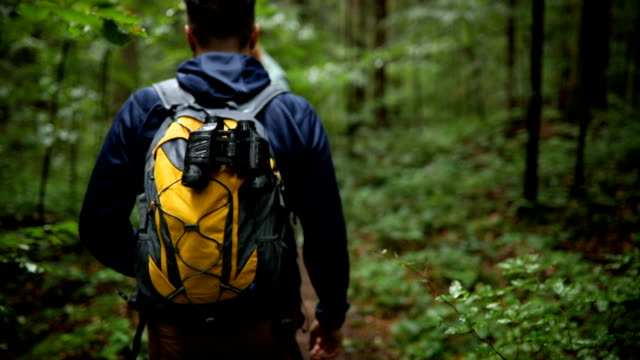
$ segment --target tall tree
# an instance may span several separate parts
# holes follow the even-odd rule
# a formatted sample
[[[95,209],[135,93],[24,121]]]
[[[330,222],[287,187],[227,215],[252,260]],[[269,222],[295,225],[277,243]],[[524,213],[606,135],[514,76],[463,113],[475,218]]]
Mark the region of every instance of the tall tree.
[[[347,0],[345,3],[345,16],[344,25],[345,43],[350,55],[348,61],[352,70],[351,75],[346,87],[346,107],[348,116],[347,135],[352,137],[363,122],[361,116],[366,93],[364,84],[361,80],[360,62],[365,48],[365,20],[363,15],[365,7],[362,0]]]
[[[640,105],[640,93],[639,89],[640,85],[640,5],[635,1],[635,27],[628,37],[627,52],[629,65],[628,66],[626,90],[626,96],[627,102],[633,106],[637,106]]]
[[[118,78],[116,82],[113,102],[117,104],[123,104],[130,95],[138,88],[140,81],[141,68],[139,58],[139,51],[138,42],[134,40],[135,41],[130,41],[120,48],[120,57],[118,65],[125,69],[126,76]]]
[[[109,71],[112,50],[109,46],[104,52],[101,60],[100,67],[99,81],[100,91],[100,106],[97,113],[97,119],[107,121],[111,121],[110,117],[109,96],[109,92],[108,92],[110,80]]]
[[[583,0],[583,11],[582,20],[587,22],[586,26],[581,25],[580,36],[585,32],[586,38],[582,40],[580,45],[586,47],[587,57],[582,61],[586,61],[587,66],[585,76],[590,76],[589,102],[596,108],[602,109],[607,107],[607,85],[606,78],[610,54],[610,40],[612,16],[612,4],[613,0],[607,0],[589,1]],[[585,6],[589,7],[585,13]]]
[[[538,167],[539,139],[541,122],[542,102],[542,79],[543,57],[544,16],[545,0],[532,0],[532,17],[533,19],[531,28],[532,38],[530,57],[530,69],[531,97],[529,103],[527,115],[527,127],[528,139],[526,151],[526,158],[524,180],[524,198],[533,203],[537,203],[538,183]]]
[[[51,164],[55,142],[56,132],[56,128],[58,121],[58,111],[60,107],[60,96],[65,78],[65,70],[72,44],[71,40],[65,39],[61,46],[61,54],[60,59],[56,69],[55,84],[56,90],[52,92],[51,98],[48,105],[48,123],[52,130],[49,141],[45,145],[45,152],[43,157],[38,197],[37,210],[39,221],[44,223],[45,219],[45,210],[46,212],[45,202],[47,191],[47,185],[49,181]]]
[[[574,181],[570,192],[573,197],[580,197],[584,196],[585,172],[584,156],[586,145],[587,130],[592,118],[592,108],[601,108],[606,107],[606,75],[609,53],[609,37],[611,22],[612,0],[602,0],[596,1],[582,0],[575,74],[574,89],[569,110],[570,121],[580,124],[577,142],[574,172]],[[602,24],[601,28],[595,24]]]
[[[506,93],[507,99],[507,105],[510,117],[513,116],[513,111],[516,106],[515,84],[516,44],[516,18],[515,13],[517,4],[517,0],[508,0],[508,11],[506,27],[507,43],[507,55],[506,59],[507,73]]]
[[[386,66],[384,57],[379,54],[385,46],[387,39],[386,26],[385,22],[387,15],[387,0],[378,0],[373,2],[375,27],[374,28],[374,49],[378,52],[378,56],[374,63],[373,99],[375,104],[374,111],[375,122],[376,126],[381,127],[388,126],[387,111],[385,103],[386,81],[386,74],[385,72]]]

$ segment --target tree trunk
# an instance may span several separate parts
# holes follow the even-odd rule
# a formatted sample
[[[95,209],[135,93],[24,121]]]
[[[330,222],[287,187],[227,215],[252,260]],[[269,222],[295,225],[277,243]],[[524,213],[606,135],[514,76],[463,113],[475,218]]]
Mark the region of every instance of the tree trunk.
[[[386,66],[385,61],[382,56],[378,55],[374,63],[373,96],[374,104],[374,114],[376,127],[388,127],[387,108],[385,104],[386,82],[386,77],[385,70]],[[379,53],[385,47],[387,38],[385,21],[387,16],[387,0],[378,0],[373,1],[375,26],[374,37],[374,49]]]
[[[566,116],[568,112],[574,86],[573,72],[575,64],[574,58],[575,42],[575,36],[563,36],[558,39],[559,45],[558,55],[562,61],[557,65],[556,80],[558,84],[557,89],[557,108]],[[563,21],[556,25],[554,29],[549,29],[553,33],[572,34],[576,31],[575,20],[572,18],[566,17]],[[568,14],[573,14],[579,12],[579,5],[572,2],[565,2],[557,7],[557,11]]]
[[[101,65],[99,85],[100,85],[100,107],[99,112],[97,117],[98,119],[110,122],[111,120],[110,111],[109,92],[108,94],[109,84],[109,69],[112,51],[111,48],[107,48],[102,56]]]
[[[116,81],[117,85],[113,97],[113,102],[119,105],[124,103],[128,99],[132,92],[138,88],[140,77],[140,68],[137,42],[135,39],[124,46],[120,48],[121,54],[121,58],[118,66],[122,66],[127,76],[126,78],[121,78]]]
[[[635,3],[635,28],[628,38],[627,52],[629,58],[626,89],[626,97],[627,103],[634,107],[640,105],[640,98],[638,88],[640,85],[640,4]]]
[[[513,120],[513,113],[516,106],[515,83],[516,45],[516,20],[515,13],[517,5],[517,0],[508,0],[508,9],[509,13],[507,19],[506,29],[507,41],[507,54],[506,58],[507,74],[506,92],[507,102],[507,106],[510,118]]]
[[[530,65],[531,67],[531,96],[528,108],[527,119],[527,125],[528,139],[526,151],[526,158],[524,182],[524,198],[532,203],[537,203],[538,181],[538,167],[539,137],[541,121],[542,103],[542,91],[541,87],[542,79],[543,56],[544,16],[545,0],[533,0],[532,5],[532,36]]]
[[[46,208],[45,204],[47,185],[49,178],[51,161],[55,142],[57,119],[59,104],[59,97],[62,90],[62,86],[65,76],[65,69],[69,54],[72,44],[70,40],[65,40],[62,45],[61,50],[61,58],[56,71],[55,85],[56,89],[53,93],[49,103],[49,111],[48,122],[52,129],[52,138],[50,142],[45,145],[45,151],[42,162],[40,182],[38,196],[37,210],[39,222],[45,223],[45,216]]]
[[[585,75],[590,76],[590,84],[589,101],[594,108],[603,109],[607,108],[607,83],[606,78],[610,54],[610,42],[612,15],[612,0],[600,0],[596,1],[584,1],[593,7],[586,15],[588,18],[585,31],[590,33],[589,38],[585,40],[584,44],[588,44],[589,54],[586,61],[589,61],[589,68]]]
[[[573,93],[571,106],[569,111],[570,121],[579,124],[579,132],[577,141],[574,171],[574,181],[570,193],[573,198],[581,198],[586,195],[585,186],[585,170],[584,157],[588,127],[592,117],[591,108],[606,108],[606,72],[609,54],[609,38],[611,18],[611,0],[602,0],[598,1],[582,0],[581,15],[580,21],[576,64],[575,87]],[[602,23],[602,27],[596,25]]]
[[[589,0],[582,0],[581,7],[581,14],[579,30],[577,56],[575,66],[575,85],[572,97],[571,105],[569,112],[570,121],[579,125],[579,132],[577,140],[576,153],[574,168],[574,180],[570,192],[570,196],[574,198],[581,198],[585,196],[584,154],[586,143],[586,137],[588,125],[591,120],[591,111],[589,97],[590,77],[585,74],[589,68],[588,60],[583,57],[589,55],[588,46],[589,28],[588,30],[590,14]]]
[[[79,172],[78,152],[79,148],[79,136],[78,138],[72,139],[69,143],[69,162],[69,179],[69,196],[72,204],[76,204],[78,200],[78,196]],[[71,129],[79,129],[80,123],[79,114],[78,113],[71,115]]]
[[[347,132],[348,137],[352,137],[362,125],[363,121],[362,116],[362,111],[366,93],[364,85],[358,78],[357,74],[361,72],[360,65],[361,56],[365,47],[364,37],[361,35],[366,33],[364,30],[365,24],[363,16],[364,8],[362,0],[347,0],[346,4],[344,25],[345,43],[351,54],[348,60],[352,68],[352,73],[357,75],[351,78],[346,87],[346,107],[348,119]]]

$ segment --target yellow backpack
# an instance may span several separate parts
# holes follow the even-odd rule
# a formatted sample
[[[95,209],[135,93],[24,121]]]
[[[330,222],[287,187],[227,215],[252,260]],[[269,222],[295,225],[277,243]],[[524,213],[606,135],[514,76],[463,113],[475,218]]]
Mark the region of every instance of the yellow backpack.
[[[180,88],[176,80],[172,79],[154,85],[170,115],[161,126],[153,140],[146,160],[145,193],[140,197],[141,225],[136,254],[136,266],[139,294],[158,303],[185,304],[195,305],[220,303],[256,291],[268,291],[269,287],[278,281],[286,248],[285,237],[291,236],[290,213],[284,205],[282,194],[283,184],[277,171],[266,133],[255,117],[274,97],[283,92],[274,86],[270,86],[249,102],[240,106],[230,103],[226,109],[209,109],[199,106],[191,95]]]

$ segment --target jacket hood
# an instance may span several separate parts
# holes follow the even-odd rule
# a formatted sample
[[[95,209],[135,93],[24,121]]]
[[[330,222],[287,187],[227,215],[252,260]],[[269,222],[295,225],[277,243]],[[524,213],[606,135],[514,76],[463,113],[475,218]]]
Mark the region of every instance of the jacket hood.
[[[214,107],[232,101],[240,104],[249,100],[270,83],[268,74],[259,61],[252,57],[238,53],[208,52],[188,60],[181,64],[178,68],[177,79],[181,87],[191,93],[199,104],[209,107]]]

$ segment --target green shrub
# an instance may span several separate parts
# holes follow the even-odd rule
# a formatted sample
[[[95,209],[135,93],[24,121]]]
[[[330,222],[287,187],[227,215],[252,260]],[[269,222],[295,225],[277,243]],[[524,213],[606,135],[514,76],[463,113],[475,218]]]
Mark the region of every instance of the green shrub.
[[[0,234],[0,272],[14,274],[1,284],[0,298],[0,357],[27,359],[57,359],[74,358],[115,359],[131,342],[134,332],[130,314],[124,301],[115,292],[116,285],[132,292],[134,283],[112,270],[96,266],[96,262],[79,244],[76,222],[64,222],[58,224],[30,227]]]
[[[610,256],[606,264],[596,264],[583,259],[580,255],[563,252],[554,252],[525,255],[509,259],[498,265],[504,276],[504,282],[497,286],[479,283],[471,290],[466,290],[460,281],[452,281],[447,294],[437,297],[438,305],[429,302],[419,305],[423,315],[414,318],[409,316],[395,326],[394,333],[398,347],[407,359],[438,358],[442,354],[464,354],[464,359],[561,359],[568,358],[591,359],[627,359],[640,349],[640,311],[637,305],[640,298],[640,251],[636,249],[622,255]],[[443,342],[443,334],[450,336]]]

